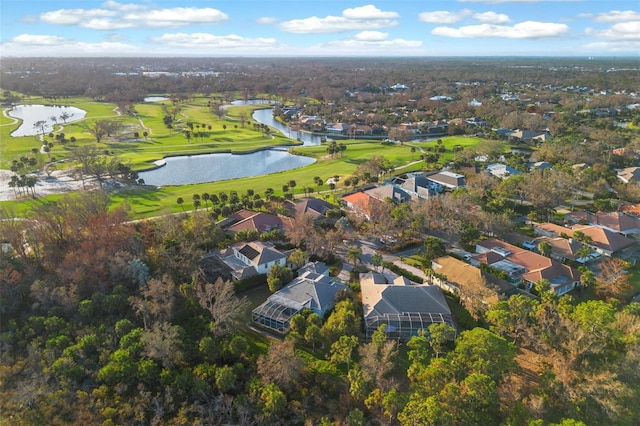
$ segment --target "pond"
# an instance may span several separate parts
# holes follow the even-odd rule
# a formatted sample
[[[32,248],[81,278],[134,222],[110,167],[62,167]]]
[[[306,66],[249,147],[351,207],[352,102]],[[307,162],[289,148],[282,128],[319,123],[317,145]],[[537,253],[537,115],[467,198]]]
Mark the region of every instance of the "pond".
[[[7,111],[10,117],[21,119],[23,123],[10,135],[14,137],[30,136],[52,132],[55,124],[62,125],[79,120],[85,117],[86,111],[79,108],[68,106],[30,105],[18,105]]]
[[[169,100],[169,98],[160,96],[150,96],[144,98],[144,102],[150,103],[155,102],[161,102]]]
[[[147,185],[180,185],[211,182],[247,177],[252,177],[289,170],[309,165],[316,161],[312,158],[293,155],[284,150],[276,149],[267,149],[248,154],[235,154],[225,153],[207,154],[188,156],[170,157],[156,163],[162,167],[142,172],[138,175]]]

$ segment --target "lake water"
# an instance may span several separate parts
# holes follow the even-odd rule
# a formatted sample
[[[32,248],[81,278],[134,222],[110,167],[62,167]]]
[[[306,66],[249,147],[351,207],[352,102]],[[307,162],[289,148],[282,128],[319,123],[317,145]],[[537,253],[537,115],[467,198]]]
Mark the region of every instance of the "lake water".
[[[188,156],[170,157],[163,160],[165,165],[156,169],[139,173],[139,177],[143,179],[146,185],[180,185],[201,183],[264,175],[288,170],[305,166],[316,162],[313,158],[293,155],[285,151],[277,149],[269,149],[247,154],[235,154],[223,153]]]
[[[77,121],[85,117],[86,111],[75,107],[67,106],[28,105],[27,105],[16,105],[7,113],[11,117],[21,119],[23,123],[10,135],[14,137],[31,136],[45,133],[50,133],[53,129],[55,124],[64,125],[65,121],[60,117],[65,111],[68,116],[66,123]],[[43,128],[39,126],[34,127],[34,124],[39,121],[45,121]]]
[[[322,142],[322,137],[308,132],[296,131],[274,119],[273,114],[273,108],[269,108],[267,109],[261,109],[254,111],[252,118],[259,123],[265,124],[278,130],[286,136],[292,139],[296,139],[302,141],[304,146],[311,146],[320,145]]]
[[[151,97],[146,97],[144,98],[144,102],[150,103],[155,102],[161,102],[169,100],[169,98],[160,96],[149,96]]]

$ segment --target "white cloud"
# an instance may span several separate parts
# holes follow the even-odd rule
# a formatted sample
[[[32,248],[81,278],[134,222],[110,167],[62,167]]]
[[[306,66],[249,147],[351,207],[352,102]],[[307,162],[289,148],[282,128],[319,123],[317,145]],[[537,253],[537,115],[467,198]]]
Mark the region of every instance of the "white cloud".
[[[473,18],[480,21],[484,23],[495,24],[501,24],[510,22],[510,18],[505,14],[501,14],[490,11],[489,12],[479,13],[473,14]]]
[[[239,48],[244,49],[267,48],[277,47],[279,44],[275,38],[247,38],[232,34],[224,36],[219,36],[208,33],[194,33],[190,34],[184,33],[168,33],[158,37],[153,37],[151,40],[156,43],[172,47],[196,47],[200,48],[204,47],[215,48],[230,49]]]
[[[431,32],[434,35],[455,38],[496,38],[519,39],[532,39],[556,37],[569,31],[568,25],[562,24],[550,23],[531,21],[527,21],[510,26],[506,26],[485,24],[469,26],[464,26],[459,28],[443,27],[434,28]]]
[[[102,9],[62,9],[43,13],[40,16],[40,20],[49,24],[72,25],[80,24],[84,21],[96,18],[102,18],[115,16],[117,13],[113,11]]]
[[[85,22],[81,22],[79,25],[84,28],[99,30],[112,30],[135,27],[134,23],[103,18],[95,18],[89,20]]]
[[[397,12],[387,11],[383,11],[379,9],[373,5],[370,4],[360,7],[346,9],[343,11],[342,16],[348,19],[360,20],[381,19],[392,19],[400,17]]]
[[[628,52],[636,52],[640,51],[640,41],[617,41],[613,42],[609,41],[599,41],[586,44],[580,47],[585,50],[589,52],[601,53],[602,52],[619,52],[623,53]]]
[[[388,39],[389,35],[390,34],[382,32],[376,31],[364,31],[355,35],[353,39],[360,41],[380,41]]]
[[[587,14],[579,15],[582,17],[592,18],[596,22],[619,22],[640,21],[640,12],[629,10],[623,11],[614,10],[607,12],[596,15],[591,14]]]
[[[57,56],[102,56],[106,54],[116,55],[129,54],[139,54],[139,49],[131,45],[114,41],[110,41],[98,43],[81,42],[57,36],[47,35],[21,34],[0,45],[4,55],[11,56],[51,56],[53,52]]]
[[[151,27],[166,27],[173,28],[193,24],[214,24],[228,19],[228,15],[216,9],[210,8],[194,8],[190,7],[186,8],[178,8],[150,10],[148,11],[128,13],[123,16],[126,21],[135,22]]]
[[[44,35],[22,34],[11,38],[10,43],[21,45],[27,45],[50,46],[58,46],[66,43],[68,41],[60,36]]]
[[[468,9],[464,9],[457,12],[443,11],[423,12],[419,14],[420,21],[428,23],[445,24],[452,24],[472,15],[472,11]]]
[[[588,28],[584,32],[591,36],[608,40],[616,41],[629,40],[640,40],[640,20],[635,22],[622,22],[614,25],[608,29],[602,30],[595,30]]]
[[[140,4],[125,4],[114,1],[107,1],[102,4],[103,7],[110,9],[116,10],[122,12],[128,12],[142,10],[146,10],[147,6]]]
[[[276,23],[278,19],[274,17],[261,17],[256,20],[256,23],[263,25],[268,25]]]
[[[345,9],[341,16],[327,16],[322,18],[315,16],[302,19],[298,19],[282,22],[278,27],[283,31],[298,34],[311,34],[343,32],[355,30],[361,30],[376,29],[394,27],[398,25],[398,21],[393,19],[399,16],[396,12],[386,12],[378,9],[374,6],[370,5],[366,5],[358,8]]]
[[[113,1],[108,1],[102,4],[106,9],[62,9],[41,14],[40,20],[47,23],[65,25],[76,25],[86,28],[100,30],[109,30],[138,27],[162,27],[175,28],[192,24],[215,24],[230,19],[227,15],[219,10],[211,8],[179,7],[175,8],[155,9],[143,5],[131,4],[123,4]]]

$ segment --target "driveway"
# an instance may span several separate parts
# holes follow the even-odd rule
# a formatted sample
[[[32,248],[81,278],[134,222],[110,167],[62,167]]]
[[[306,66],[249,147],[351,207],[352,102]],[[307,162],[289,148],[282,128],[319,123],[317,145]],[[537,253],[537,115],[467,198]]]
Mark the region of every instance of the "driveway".
[[[420,248],[415,248],[406,251],[392,254],[388,253],[380,253],[384,261],[392,263],[397,266],[408,271],[417,276],[422,278],[426,282],[429,280],[422,270],[413,266],[409,265],[402,261],[402,257],[409,256],[415,253]],[[345,253],[349,246],[355,245],[362,250],[361,261],[368,269],[375,270],[371,262],[374,254],[378,253],[378,249],[382,247],[373,239],[360,239],[346,245],[344,252]],[[344,260],[343,267],[338,276],[345,282],[349,282],[350,276],[350,272],[354,266]]]

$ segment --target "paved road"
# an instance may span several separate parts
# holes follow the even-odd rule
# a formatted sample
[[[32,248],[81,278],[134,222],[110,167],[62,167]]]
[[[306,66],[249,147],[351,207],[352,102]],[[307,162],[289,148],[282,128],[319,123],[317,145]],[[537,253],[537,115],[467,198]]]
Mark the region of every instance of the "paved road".
[[[370,263],[374,254],[378,253],[378,249],[382,247],[371,239],[361,239],[354,242],[349,242],[342,248],[338,250],[338,254],[344,259],[346,258],[346,252],[349,247],[354,245],[358,247],[363,251],[360,257],[361,262],[370,269],[374,271],[374,266]],[[420,248],[415,248],[405,251],[391,254],[389,253],[380,252],[384,261],[390,262],[403,269],[404,269],[421,278],[426,282],[428,279],[424,272],[418,268],[407,264],[401,260],[404,256],[409,256],[415,253]],[[353,265],[345,260],[343,263],[343,268],[339,273],[338,277],[345,282],[349,282],[350,278],[350,272],[353,268]]]

